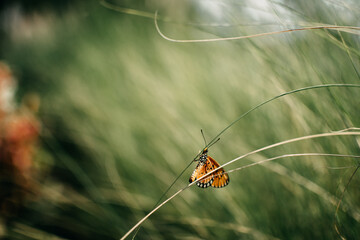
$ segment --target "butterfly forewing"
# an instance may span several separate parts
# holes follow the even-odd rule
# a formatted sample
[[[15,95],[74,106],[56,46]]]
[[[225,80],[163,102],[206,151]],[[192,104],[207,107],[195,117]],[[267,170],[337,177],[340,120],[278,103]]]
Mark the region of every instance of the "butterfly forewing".
[[[199,162],[192,174],[189,180],[190,184],[198,179],[199,179],[211,170],[209,170],[211,166],[209,165],[211,164],[210,161],[206,160],[205,162],[199,161]],[[205,188],[210,187],[213,181],[213,177],[214,176],[210,175],[209,176],[202,179],[195,184],[200,187]]]

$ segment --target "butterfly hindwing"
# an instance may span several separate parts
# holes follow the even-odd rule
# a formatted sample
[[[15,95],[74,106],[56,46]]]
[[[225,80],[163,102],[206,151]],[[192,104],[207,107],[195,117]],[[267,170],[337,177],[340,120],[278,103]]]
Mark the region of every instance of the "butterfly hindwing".
[[[213,167],[213,169],[219,169],[213,173],[212,172],[213,180],[211,186],[217,188],[225,187],[229,182],[229,177],[228,175],[223,168],[221,168],[218,167],[220,166],[214,159],[209,156],[207,156],[208,161],[210,162]]]

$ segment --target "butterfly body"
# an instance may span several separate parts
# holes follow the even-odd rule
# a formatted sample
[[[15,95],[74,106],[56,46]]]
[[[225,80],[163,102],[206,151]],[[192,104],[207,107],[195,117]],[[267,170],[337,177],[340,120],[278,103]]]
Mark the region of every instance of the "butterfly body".
[[[196,182],[197,186],[202,188],[206,188],[211,186],[217,188],[225,187],[229,182],[229,177],[228,175],[223,168],[219,168],[220,165],[211,157],[207,155],[209,149],[205,148],[200,156],[198,160],[199,162],[197,165],[190,178],[189,181],[191,183],[202,177],[215,169],[218,169],[206,177],[201,179],[200,181]]]

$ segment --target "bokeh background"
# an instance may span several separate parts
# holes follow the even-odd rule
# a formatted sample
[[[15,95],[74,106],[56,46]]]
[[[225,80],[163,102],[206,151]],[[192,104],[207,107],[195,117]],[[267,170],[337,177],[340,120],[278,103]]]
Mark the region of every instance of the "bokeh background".
[[[166,35],[178,39],[199,39],[246,35],[309,26],[330,24],[359,26],[360,6],[356,0],[293,1],[279,0],[247,1],[215,0],[203,1],[113,1],[114,8],[110,9],[97,1],[17,1],[0,1],[0,55],[3,77],[1,109],[2,151],[9,153],[2,156],[2,162],[0,237],[6,239],[118,239],[149,211],[172,182],[204,146],[200,128],[209,141],[234,120],[255,105],[284,92],[308,86],[331,83],[359,83],[359,50],[360,44],[359,31],[345,32],[326,30],[303,31],[243,40],[200,43],[177,43],[166,41],[156,31],[153,18],[155,11],[159,11],[159,26]],[[230,184],[221,189],[191,187],[160,209],[144,223],[135,239],[340,239],[334,227],[335,221],[343,238],[354,239],[360,236],[359,173],[355,174],[345,193],[339,212],[335,218],[336,206],[343,190],[359,162],[351,158],[317,157],[300,157],[275,161],[232,173]],[[250,151],[281,141],[302,136],[360,126],[360,101],[358,88],[324,88],[293,94],[272,102],[253,112],[230,128],[210,150],[210,155],[222,164]],[[294,143],[260,153],[227,166],[227,170],[282,154],[314,152],[359,155],[359,140],[355,137],[332,137]],[[186,185],[195,163],[177,181],[167,196]],[[12,135],[11,149],[5,144]],[[14,151],[19,161],[14,165]]]

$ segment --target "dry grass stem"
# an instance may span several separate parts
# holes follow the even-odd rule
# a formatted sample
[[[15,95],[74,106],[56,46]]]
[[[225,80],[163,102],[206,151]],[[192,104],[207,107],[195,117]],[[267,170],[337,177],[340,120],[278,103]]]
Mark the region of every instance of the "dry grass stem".
[[[253,151],[243,155],[228,162],[220,166],[220,168],[228,165],[246,157],[259,152],[279,146],[299,141],[325,137],[342,136],[349,136],[360,135],[360,132],[352,131],[348,132],[342,130],[342,131],[330,133],[325,133],[305,136],[284,141],[267,146]],[[191,183],[187,186],[181,189],[160,204],[156,207],[144,217],[136,224],[124,235],[122,236],[120,240],[124,240],[127,237],[148,218],[156,211],[183,191],[191,186],[197,182],[200,181],[210,175],[216,171],[216,169],[214,169],[195,181]],[[359,128],[353,128],[353,130],[360,130]]]
[[[341,31],[349,30],[353,30],[360,31],[360,27],[348,26],[325,25],[319,26],[306,27],[294,29],[290,29],[278,31],[262,33],[242,36],[228,37],[221,38],[203,39],[188,39],[190,40],[183,39],[183,40],[171,38],[162,33],[158,25],[157,18],[158,13],[156,10],[155,14],[154,21],[156,29],[159,35],[163,38],[169,41],[181,43],[189,43],[210,42],[227,41],[232,40],[236,40],[260,37],[278,34],[285,33],[300,31],[325,29]],[[356,34],[353,32],[349,32],[354,34]]]

